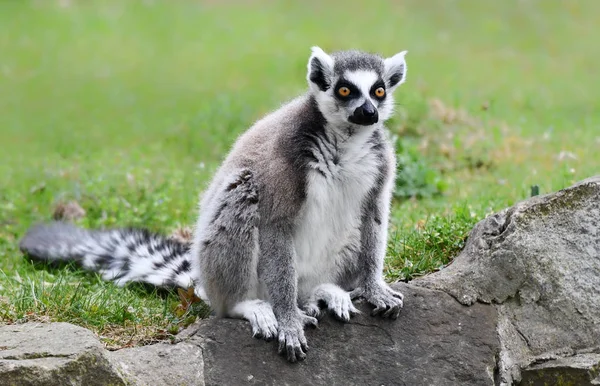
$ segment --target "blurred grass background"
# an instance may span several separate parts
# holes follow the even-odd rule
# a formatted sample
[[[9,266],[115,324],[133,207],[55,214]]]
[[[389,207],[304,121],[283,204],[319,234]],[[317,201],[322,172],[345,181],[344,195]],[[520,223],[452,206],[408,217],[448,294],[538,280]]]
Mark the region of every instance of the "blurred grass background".
[[[305,71],[311,45],[318,45],[327,51],[356,48],[388,55],[407,49],[408,81],[396,93],[398,113],[388,126],[396,138],[400,165],[386,268],[388,278],[406,280],[442,267],[459,251],[472,225],[488,214],[529,196],[531,185],[538,185],[544,194],[600,172],[600,74],[597,69],[600,58],[597,30],[600,19],[600,2],[547,0],[477,1],[460,0],[346,1],[233,1],[0,0],[0,322],[11,323],[30,320],[66,320],[93,328],[111,348],[166,338],[206,310],[181,309],[181,299],[174,293],[158,294],[135,285],[121,290],[71,266],[56,268],[32,264],[18,252],[18,239],[33,222],[49,219],[58,203],[75,199],[87,213],[78,223],[87,227],[135,225],[165,232],[194,223],[197,198],[235,138],[255,120],[306,90]]]

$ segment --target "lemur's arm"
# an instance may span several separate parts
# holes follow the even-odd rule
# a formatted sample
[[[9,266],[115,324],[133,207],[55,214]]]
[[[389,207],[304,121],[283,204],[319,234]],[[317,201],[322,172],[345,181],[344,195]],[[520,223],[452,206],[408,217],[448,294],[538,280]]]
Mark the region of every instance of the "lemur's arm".
[[[309,324],[317,325],[317,319],[306,315],[298,308],[297,297],[297,276],[294,261],[296,257],[292,238],[291,225],[282,222],[262,225],[259,230],[259,248],[261,252],[258,265],[258,275],[266,285],[275,316],[279,327],[279,352],[281,353],[285,350],[288,360],[294,362],[305,358],[308,347],[304,332],[304,325]]]
[[[361,234],[361,248],[359,260],[363,274],[358,287],[350,294],[354,298],[362,296],[375,307],[371,315],[381,314],[385,317],[397,318],[403,305],[403,295],[391,289],[383,279],[383,266],[386,253],[390,203],[395,174],[395,158],[389,151],[382,154],[382,162],[381,173],[375,185],[363,204],[363,210]]]

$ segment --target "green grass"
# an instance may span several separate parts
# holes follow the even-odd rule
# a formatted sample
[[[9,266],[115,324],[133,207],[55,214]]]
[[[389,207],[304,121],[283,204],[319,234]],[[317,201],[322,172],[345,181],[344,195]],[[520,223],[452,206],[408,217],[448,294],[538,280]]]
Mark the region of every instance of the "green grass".
[[[134,225],[165,232],[194,223],[198,195],[238,134],[259,117],[306,90],[305,73],[310,46],[317,44],[327,50],[358,48],[390,55],[407,48],[408,80],[396,93],[399,108],[389,126],[396,139],[401,167],[393,210],[386,273],[390,279],[407,280],[443,267],[460,250],[471,227],[484,216],[527,197],[535,183],[544,194],[600,172],[600,75],[597,70],[600,48],[594,39],[600,12],[598,1],[417,1],[361,2],[173,1],[0,1],[0,244],[0,322],[12,323],[30,320],[64,320],[90,327],[112,348],[167,338],[207,310],[201,307],[182,309],[178,295],[137,286],[118,288],[72,266],[50,267],[29,262],[18,252],[18,240],[32,223],[50,218],[57,203],[75,199],[87,212],[77,223],[86,227]]]

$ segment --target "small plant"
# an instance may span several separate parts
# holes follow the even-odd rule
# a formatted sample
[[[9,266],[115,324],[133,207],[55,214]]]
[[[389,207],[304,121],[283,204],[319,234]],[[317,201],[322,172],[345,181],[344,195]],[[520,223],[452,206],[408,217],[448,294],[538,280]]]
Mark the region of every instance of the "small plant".
[[[398,167],[394,197],[397,199],[422,198],[430,198],[442,194],[446,187],[439,172],[428,165],[415,149],[410,147],[397,141],[397,156]]]
[[[468,235],[475,224],[483,218],[483,214],[474,212],[467,206],[457,206],[449,215],[441,216],[432,215],[425,219],[419,220],[414,228],[403,230],[398,229],[390,234],[390,240],[388,244],[388,259],[386,266],[386,275],[388,279],[403,280],[409,280],[440,269],[449,263],[463,248]]]

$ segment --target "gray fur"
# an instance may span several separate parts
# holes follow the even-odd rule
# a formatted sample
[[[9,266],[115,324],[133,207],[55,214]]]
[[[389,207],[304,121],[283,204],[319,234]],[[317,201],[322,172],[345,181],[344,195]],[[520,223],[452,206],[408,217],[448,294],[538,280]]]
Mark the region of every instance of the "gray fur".
[[[341,51],[332,53],[331,56],[334,60],[334,74],[341,75],[347,71],[357,71],[359,70],[372,71],[381,76],[383,75],[384,71],[383,58],[376,54],[372,54],[354,50],[347,51]]]
[[[81,246],[82,244],[93,240],[93,233],[87,230],[79,228],[69,223],[57,222],[47,224],[37,224],[30,228],[20,243],[20,249],[42,260],[50,261],[57,260],[81,259]]]
[[[248,295],[253,294],[256,299],[256,288],[251,287],[256,280],[258,246],[256,241],[258,229],[258,196],[252,173],[245,168],[237,172],[233,172],[230,179],[224,181],[218,199],[218,207],[205,230],[198,249],[201,272],[209,273],[203,282],[204,288],[213,308],[219,316],[223,316],[238,303],[248,299]]]

